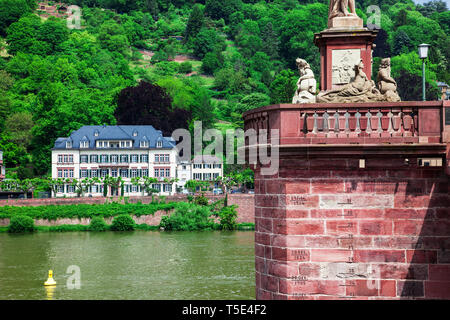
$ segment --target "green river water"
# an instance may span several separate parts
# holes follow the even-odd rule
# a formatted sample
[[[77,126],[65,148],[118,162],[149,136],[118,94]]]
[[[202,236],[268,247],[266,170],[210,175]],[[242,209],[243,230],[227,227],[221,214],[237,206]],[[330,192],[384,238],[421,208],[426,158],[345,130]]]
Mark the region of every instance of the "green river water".
[[[61,299],[96,300],[110,299],[117,300],[158,300],[213,299],[220,300],[255,299],[254,242],[254,233],[246,231],[236,232],[149,232],[137,231],[129,233],[103,232],[36,233],[25,235],[0,234],[0,300],[18,299],[29,300]],[[73,283],[73,271],[66,273],[71,265],[79,267],[81,288],[72,290],[66,282]],[[43,287],[49,269],[53,270],[57,285],[53,288]]]

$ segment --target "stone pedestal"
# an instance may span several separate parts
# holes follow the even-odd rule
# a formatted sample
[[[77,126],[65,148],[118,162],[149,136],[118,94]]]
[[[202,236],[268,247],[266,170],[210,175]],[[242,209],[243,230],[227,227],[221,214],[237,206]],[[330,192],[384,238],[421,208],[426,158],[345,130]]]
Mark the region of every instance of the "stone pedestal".
[[[391,299],[450,299],[450,173],[448,169],[450,154],[450,125],[445,125],[444,113],[450,104],[442,101],[422,102],[275,105],[249,111],[244,114],[245,128],[258,131],[262,128],[279,131],[279,140],[271,136],[268,143],[279,148],[279,169],[270,175],[262,175],[265,165],[260,163],[252,167],[255,171],[255,243],[256,299],[358,300]],[[255,145],[248,145],[248,150],[255,149]]]
[[[348,17],[336,17],[330,20],[329,19],[328,26],[329,28],[338,29],[343,29],[347,30],[352,29],[363,29],[363,20],[360,18],[356,16],[352,17],[350,16],[346,16]]]
[[[353,18],[335,18],[330,22],[335,26],[342,26],[325,30],[320,33],[315,34],[314,41],[315,45],[320,48],[321,60],[321,81],[320,85],[321,91],[327,91],[332,89],[336,89],[350,82],[354,76],[354,66],[362,60],[365,66],[364,71],[370,80],[372,73],[372,51],[378,31],[355,27],[345,28],[346,24],[351,23],[353,24],[357,21],[349,21]],[[353,19],[360,19],[356,17]]]

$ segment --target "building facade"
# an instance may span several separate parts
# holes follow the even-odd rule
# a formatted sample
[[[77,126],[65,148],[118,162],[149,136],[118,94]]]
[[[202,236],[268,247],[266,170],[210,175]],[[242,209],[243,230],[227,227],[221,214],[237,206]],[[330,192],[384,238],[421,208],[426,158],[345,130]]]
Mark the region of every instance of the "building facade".
[[[4,151],[0,150],[0,181],[4,179],[5,177],[5,168],[3,162],[3,152]]]
[[[69,182],[58,187],[58,191],[54,197],[73,197],[77,195],[76,188],[70,181],[74,179],[81,180],[88,178],[97,178],[101,180],[108,176],[115,178],[121,177],[123,181],[123,187],[119,188],[108,186],[103,183],[95,183],[87,187],[84,195],[93,197],[107,195],[139,196],[145,193],[143,182],[145,177],[158,178],[158,183],[153,183],[152,188],[157,190],[162,195],[169,195],[175,193],[176,163],[176,154],[175,143],[172,138],[163,137],[162,133],[151,126],[84,126],[66,138],[58,138],[52,150],[52,178],[56,179],[60,178]],[[134,178],[141,178],[139,183],[134,183]]]
[[[219,177],[223,177],[223,165],[222,160],[215,156],[195,156],[192,162],[192,179],[202,181],[215,181]]]

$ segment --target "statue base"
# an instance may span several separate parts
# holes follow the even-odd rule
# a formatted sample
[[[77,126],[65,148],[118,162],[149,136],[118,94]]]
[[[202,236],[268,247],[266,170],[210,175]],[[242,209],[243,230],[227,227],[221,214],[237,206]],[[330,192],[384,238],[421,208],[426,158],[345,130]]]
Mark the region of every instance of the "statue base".
[[[328,21],[328,27],[331,29],[363,29],[363,20],[357,16],[347,16],[345,17],[337,17],[333,18]]]
[[[370,80],[372,73],[372,52],[378,31],[365,28],[355,28],[353,25],[352,28],[338,27],[337,26],[346,24],[347,20],[351,20],[354,25],[353,19],[361,19],[357,17],[338,17],[332,19],[333,28],[325,30],[314,35],[314,44],[319,47],[321,56],[321,68],[320,87],[321,91],[325,91],[337,89],[351,82],[354,77],[354,66],[358,64],[362,60],[364,64],[364,72]]]

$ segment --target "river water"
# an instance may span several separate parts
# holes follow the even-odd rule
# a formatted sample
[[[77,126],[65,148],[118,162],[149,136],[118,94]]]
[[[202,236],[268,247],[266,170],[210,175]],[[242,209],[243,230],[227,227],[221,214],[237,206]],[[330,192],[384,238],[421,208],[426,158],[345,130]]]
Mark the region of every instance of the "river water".
[[[209,299],[224,300],[255,299],[254,233],[246,231],[236,232],[150,232],[136,231],[131,233],[103,232],[36,233],[25,235],[0,234],[0,300],[11,299],[38,300],[53,299],[101,300],[105,299],[122,300],[162,300]],[[47,279],[47,273],[51,268],[54,273],[54,278],[57,283],[55,288],[47,288],[42,285]]]

